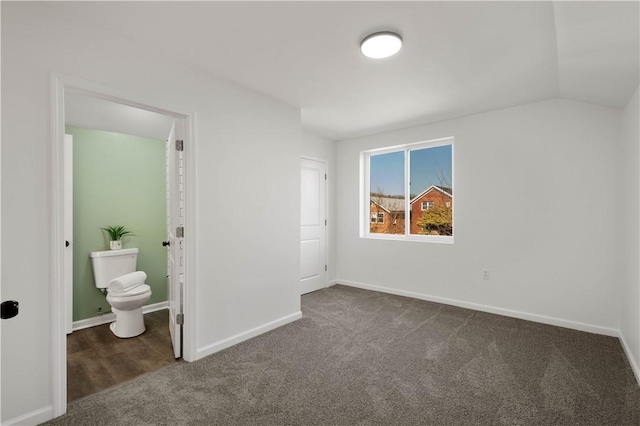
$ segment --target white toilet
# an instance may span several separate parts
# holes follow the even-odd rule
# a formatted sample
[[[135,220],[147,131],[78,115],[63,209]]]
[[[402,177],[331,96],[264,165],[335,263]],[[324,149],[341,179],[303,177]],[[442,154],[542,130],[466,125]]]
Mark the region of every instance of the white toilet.
[[[116,321],[110,324],[111,331],[119,338],[128,338],[138,336],[144,332],[145,328],[142,310],[142,306],[148,301],[152,294],[151,289],[144,280],[120,292],[109,290],[106,299],[112,308],[112,312],[116,315]],[[90,255],[96,287],[100,289],[109,289],[109,283],[119,277],[136,271],[138,248],[91,252]]]

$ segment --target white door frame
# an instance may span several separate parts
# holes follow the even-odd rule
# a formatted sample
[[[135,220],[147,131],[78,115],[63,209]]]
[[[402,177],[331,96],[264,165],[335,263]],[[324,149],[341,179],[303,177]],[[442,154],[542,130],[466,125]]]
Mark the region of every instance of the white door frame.
[[[183,360],[192,361],[197,359],[197,319],[196,250],[196,169],[195,112],[173,106],[153,99],[63,74],[52,72],[50,77],[51,89],[51,205],[50,263],[52,284],[51,324],[52,328],[52,374],[53,418],[67,412],[66,322],[67,302],[65,296],[64,273],[64,158],[63,154],[65,127],[65,92],[75,92],[185,120],[184,154],[185,176],[185,253],[183,303],[184,322],[183,329]]]

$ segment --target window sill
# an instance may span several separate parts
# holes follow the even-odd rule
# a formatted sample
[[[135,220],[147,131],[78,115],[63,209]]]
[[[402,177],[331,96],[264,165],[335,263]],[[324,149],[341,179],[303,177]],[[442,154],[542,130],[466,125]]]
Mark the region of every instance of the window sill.
[[[415,242],[449,244],[454,244],[454,236],[440,236],[418,235],[385,234],[368,233],[360,237],[365,239],[380,240],[406,241]]]

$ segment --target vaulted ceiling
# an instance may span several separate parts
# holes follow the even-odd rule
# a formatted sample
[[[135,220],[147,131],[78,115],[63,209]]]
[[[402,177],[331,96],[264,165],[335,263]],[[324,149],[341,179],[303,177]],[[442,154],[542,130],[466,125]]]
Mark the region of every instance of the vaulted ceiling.
[[[360,2],[303,2],[46,2],[44,7],[78,18],[123,36],[149,50],[157,51],[301,108],[303,129],[337,140],[558,97],[623,109],[639,83],[639,2]],[[369,33],[386,29],[398,31],[404,37],[404,46],[398,55],[384,60],[367,59],[359,51],[359,41]]]

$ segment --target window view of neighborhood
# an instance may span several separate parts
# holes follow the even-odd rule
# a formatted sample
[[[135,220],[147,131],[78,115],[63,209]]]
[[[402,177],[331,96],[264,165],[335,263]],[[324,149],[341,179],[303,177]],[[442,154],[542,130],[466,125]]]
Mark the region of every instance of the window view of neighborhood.
[[[403,150],[369,156],[370,193],[369,198],[369,233],[379,234],[453,236],[452,144],[438,146]],[[409,183],[405,184],[405,168],[408,168]],[[408,198],[409,202],[404,201]]]

